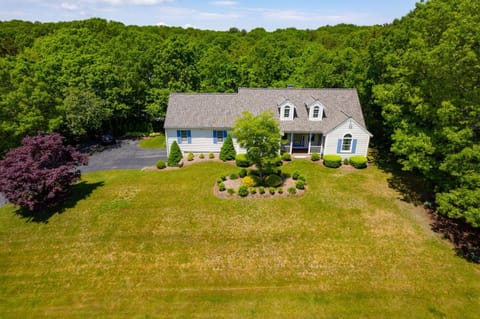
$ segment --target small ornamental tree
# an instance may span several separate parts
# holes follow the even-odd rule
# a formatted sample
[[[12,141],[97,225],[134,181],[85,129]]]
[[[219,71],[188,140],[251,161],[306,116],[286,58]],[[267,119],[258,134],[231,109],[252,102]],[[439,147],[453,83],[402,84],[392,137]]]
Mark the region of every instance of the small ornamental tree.
[[[72,147],[63,144],[63,137],[59,134],[55,133],[48,135],[41,133],[34,137],[27,137],[22,140],[22,146],[9,151],[0,163],[0,190],[10,202],[32,212],[55,205],[59,198],[65,195],[73,184],[80,179],[81,174],[77,167],[88,163],[88,157]]]
[[[258,115],[254,115],[248,112],[244,112],[242,118],[237,119],[236,124],[235,122],[233,133],[241,147],[246,149],[247,157],[251,162],[255,164],[260,173],[261,180],[263,177],[263,172],[277,160],[280,148],[281,136],[278,122],[276,121],[272,112],[265,112]]]
[[[234,147],[233,140],[230,134],[228,134],[223,145],[222,144],[220,155],[219,153],[219,158],[223,161],[235,160],[236,154],[235,148]]]
[[[173,141],[173,142],[170,148],[170,152],[168,158],[168,159],[167,163],[169,167],[178,166],[180,161],[182,160],[183,156],[179,146],[176,141]]]

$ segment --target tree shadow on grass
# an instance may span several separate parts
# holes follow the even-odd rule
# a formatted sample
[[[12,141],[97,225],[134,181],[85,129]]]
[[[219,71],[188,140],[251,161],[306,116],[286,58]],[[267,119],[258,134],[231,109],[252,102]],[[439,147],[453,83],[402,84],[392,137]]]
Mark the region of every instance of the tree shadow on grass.
[[[92,192],[99,187],[103,186],[105,182],[90,183],[84,182],[86,181],[82,181],[72,186],[70,191],[65,197],[61,198],[57,204],[51,207],[45,208],[44,210],[32,212],[28,210],[23,208],[19,208],[15,213],[25,219],[29,222],[42,223],[48,223],[51,217],[56,214],[61,214],[68,209],[75,207],[78,202],[89,197]]]
[[[389,187],[397,191],[401,194],[401,200],[414,205],[425,207],[425,213],[430,221],[430,228],[435,232],[440,234],[453,245],[457,255],[471,262],[480,263],[480,228],[474,228],[463,220],[453,219],[436,214],[434,210],[428,207],[432,207],[434,201],[433,186],[421,178],[417,173],[402,171],[400,166],[387,151],[382,154],[378,153],[374,155],[376,165],[384,171],[392,175],[387,179]]]

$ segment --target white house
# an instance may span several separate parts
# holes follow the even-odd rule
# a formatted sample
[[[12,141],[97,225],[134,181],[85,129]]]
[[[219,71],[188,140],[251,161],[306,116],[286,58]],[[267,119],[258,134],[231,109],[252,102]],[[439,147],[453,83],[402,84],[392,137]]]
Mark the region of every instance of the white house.
[[[356,89],[299,89],[295,88],[275,89],[240,88],[237,93],[214,94],[210,93],[195,94],[174,93],[170,95],[165,124],[165,129],[168,153],[172,142],[176,140],[183,152],[204,153],[219,153],[224,140],[238,118],[242,116],[242,112],[247,111],[253,114],[258,114],[270,110],[276,115],[283,135],[282,144],[283,151],[293,154],[310,154],[314,152],[325,154],[338,154],[345,158],[355,155],[367,156],[369,141],[373,135],[366,129],[361,107]],[[234,139],[234,144],[238,154],[244,152]]]

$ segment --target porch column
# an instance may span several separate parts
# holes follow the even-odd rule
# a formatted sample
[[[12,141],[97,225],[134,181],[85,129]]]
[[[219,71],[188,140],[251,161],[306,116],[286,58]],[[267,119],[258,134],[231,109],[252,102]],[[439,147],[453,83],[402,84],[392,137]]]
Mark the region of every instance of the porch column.
[[[290,138],[290,152],[288,153],[292,154],[293,148],[294,133],[292,131]]]
[[[311,152],[311,141],[312,133],[310,132],[308,136],[309,136],[308,139],[308,154],[312,153]]]

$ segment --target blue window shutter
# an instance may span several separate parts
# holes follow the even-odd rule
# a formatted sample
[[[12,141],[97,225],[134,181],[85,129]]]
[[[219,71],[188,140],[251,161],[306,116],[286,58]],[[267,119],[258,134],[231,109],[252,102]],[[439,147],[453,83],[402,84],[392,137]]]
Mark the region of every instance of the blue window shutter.
[[[343,140],[342,139],[338,139],[337,148],[337,153],[341,153],[342,144]]]
[[[187,132],[187,137],[189,145],[190,144],[192,143],[191,136],[191,132],[189,129]]]
[[[213,130],[213,143],[216,144],[218,143],[217,135],[217,131],[215,130]]]
[[[180,144],[181,144],[182,140],[181,139],[181,131],[179,130],[177,130],[177,143]]]
[[[358,139],[353,139],[352,144],[352,153],[355,153],[356,152],[357,140]]]
[[[223,132],[224,141],[225,140],[227,136],[227,132],[225,129]]]

